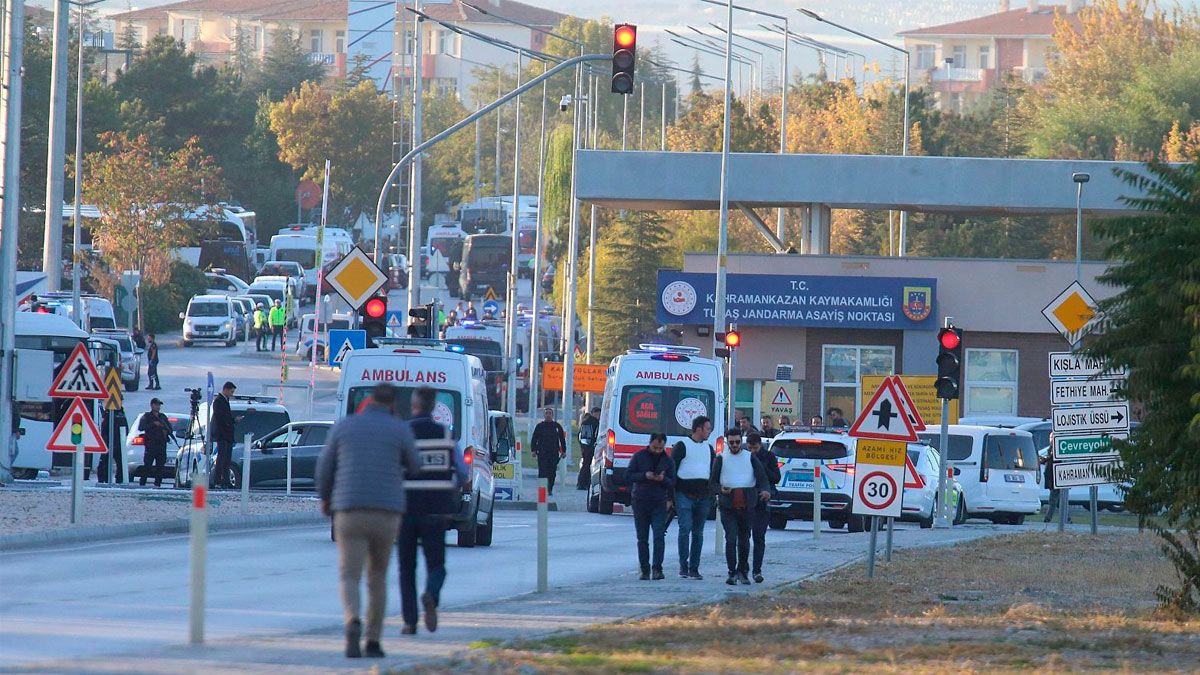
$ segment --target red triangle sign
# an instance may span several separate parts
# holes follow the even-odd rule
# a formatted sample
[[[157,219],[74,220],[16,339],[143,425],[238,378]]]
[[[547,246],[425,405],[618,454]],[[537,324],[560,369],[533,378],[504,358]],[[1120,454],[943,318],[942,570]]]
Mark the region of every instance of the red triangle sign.
[[[885,378],[878,389],[851,426],[848,433],[852,437],[916,442],[918,438],[908,415],[903,398],[898,392],[891,378]]]
[[[927,428],[903,381],[899,375],[892,375],[891,379],[897,391],[902,397],[910,421],[915,431],[923,431]]]
[[[49,391],[49,396],[57,398],[74,398],[107,399],[108,393],[103,385],[103,381],[91,359],[85,343],[80,342],[75,348],[62,366]]]
[[[920,489],[925,487],[925,479],[917,473],[914,465],[907,453],[905,455],[905,465],[904,488],[913,488]]]
[[[47,443],[46,449],[50,451],[72,452],[76,451],[76,445],[71,442],[72,426],[78,425],[81,439],[81,444],[84,452],[101,453],[106,453],[107,449],[100,432],[84,404],[82,399],[76,397],[64,414]]]

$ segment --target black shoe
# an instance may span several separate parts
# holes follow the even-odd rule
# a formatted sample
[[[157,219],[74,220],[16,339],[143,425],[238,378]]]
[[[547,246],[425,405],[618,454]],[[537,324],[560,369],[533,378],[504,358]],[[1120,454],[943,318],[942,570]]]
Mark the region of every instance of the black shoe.
[[[647,569],[643,569],[639,576],[639,580],[645,581],[650,579],[650,571]]]
[[[764,578],[760,571],[753,574],[753,579],[755,583],[764,583]]]
[[[424,621],[427,629],[431,632],[435,632],[438,626],[437,603],[429,593],[422,593],[421,600],[424,611]]]
[[[685,568],[681,568],[679,572],[680,578],[686,579],[690,578],[690,572]]]
[[[416,625],[404,625],[401,630],[401,635],[415,635],[417,631]]]
[[[665,575],[663,573],[661,569],[655,569],[652,573],[651,580],[661,580],[665,579]]]
[[[380,643],[377,641],[367,641],[364,654],[367,658],[384,658],[385,654],[381,647]]]
[[[737,585],[738,581],[737,573],[730,573],[727,578],[725,583],[732,586]]]
[[[704,577],[698,572],[698,569],[691,569],[688,575],[690,579],[697,580],[703,580]]]
[[[345,636],[346,640],[345,649],[345,656],[349,658],[362,658],[362,652],[360,646],[361,632],[362,626],[360,620],[356,619],[345,625]]]
[[[750,585],[751,582],[746,573],[742,572],[738,574],[738,582],[744,585]]]

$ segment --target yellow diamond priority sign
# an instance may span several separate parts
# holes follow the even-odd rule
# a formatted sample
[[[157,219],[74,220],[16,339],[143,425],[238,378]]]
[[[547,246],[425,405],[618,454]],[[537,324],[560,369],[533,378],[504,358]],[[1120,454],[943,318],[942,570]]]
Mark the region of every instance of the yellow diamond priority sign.
[[[1078,343],[1097,316],[1096,302],[1077,280],[1071,284],[1042,310],[1043,315],[1071,345]]]
[[[357,310],[385,283],[387,277],[379,268],[361,249],[355,247],[341,259],[326,277],[332,287],[345,299],[352,309]]]

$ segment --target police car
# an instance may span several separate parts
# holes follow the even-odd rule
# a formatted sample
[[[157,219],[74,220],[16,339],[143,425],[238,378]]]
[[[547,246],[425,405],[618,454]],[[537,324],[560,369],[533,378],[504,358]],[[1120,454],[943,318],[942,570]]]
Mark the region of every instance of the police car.
[[[403,417],[409,416],[411,394],[420,386],[430,386],[438,394],[432,418],[450,429],[453,437],[464,450],[464,460],[471,470],[470,483],[462,488],[460,510],[453,518],[459,546],[491,545],[493,529],[494,482],[493,464],[503,459],[490,444],[487,399],[484,383],[484,369],[479,359],[466,353],[463,347],[436,340],[413,338],[376,338],[379,347],[353,351],[343,360],[337,394],[337,420],[358,412],[367,404],[374,386],[385,382],[397,387],[397,409]]]
[[[614,502],[629,505],[631,496],[626,471],[633,454],[648,445],[650,433],[658,432],[666,434],[668,448],[691,434],[691,421],[698,416],[707,416],[713,420],[713,431],[710,442],[719,453],[724,447],[725,405],[721,363],[715,359],[699,357],[699,348],[652,344],[644,344],[613,359],[607,371],[597,436],[599,445],[593,459],[587,505],[588,512],[612,514]]]

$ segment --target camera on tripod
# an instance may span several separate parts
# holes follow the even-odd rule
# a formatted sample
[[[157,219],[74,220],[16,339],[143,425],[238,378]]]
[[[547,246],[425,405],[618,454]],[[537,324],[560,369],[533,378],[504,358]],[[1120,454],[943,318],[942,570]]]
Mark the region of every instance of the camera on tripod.
[[[190,393],[190,397],[189,399],[192,406],[198,406],[202,399],[201,388],[185,388],[184,390]]]

